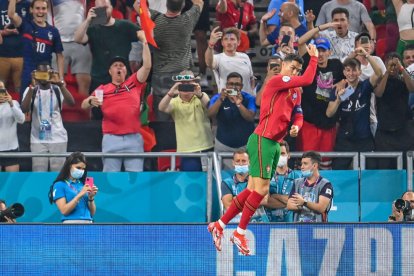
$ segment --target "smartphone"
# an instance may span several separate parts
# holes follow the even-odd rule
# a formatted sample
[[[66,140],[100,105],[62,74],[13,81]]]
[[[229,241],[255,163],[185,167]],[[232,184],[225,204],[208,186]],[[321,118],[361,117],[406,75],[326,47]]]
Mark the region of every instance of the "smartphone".
[[[291,38],[292,37],[288,35],[284,35],[281,41],[280,46],[284,45],[288,45]]]
[[[178,85],[178,90],[181,92],[194,92],[195,88],[195,85],[193,84],[182,84]]]
[[[90,26],[97,25],[103,25],[107,23],[107,19],[106,7],[97,7],[93,9],[95,10],[96,17],[92,18],[90,25]]]
[[[360,39],[360,43],[363,44],[368,44],[370,42],[369,37],[365,36],[362,36]]]
[[[44,72],[35,70],[34,73],[34,78],[37,80],[45,81],[49,81],[50,79],[50,72]]]
[[[341,101],[344,101],[351,96],[354,92],[355,91],[353,87],[351,86],[349,86],[345,88],[345,92],[344,94],[340,96]]]
[[[226,89],[227,94],[230,96],[237,96],[238,95],[238,91],[234,89]]]
[[[0,94],[6,94],[7,90],[4,88],[0,88]]]
[[[88,185],[92,188],[94,185],[94,181],[93,177],[86,177],[85,181],[85,185]]]

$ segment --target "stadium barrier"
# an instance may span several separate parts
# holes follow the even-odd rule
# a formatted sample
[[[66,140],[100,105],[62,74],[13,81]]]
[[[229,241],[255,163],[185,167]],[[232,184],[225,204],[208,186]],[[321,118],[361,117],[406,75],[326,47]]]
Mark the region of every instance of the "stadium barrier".
[[[133,154],[114,154],[92,153],[85,152],[86,157],[131,157],[135,156],[148,157],[169,156],[173,159],[177,156],[190,156],[207,157],[207,172],[153,172],[131,173],[112,173],[90,172],[95,178],[100,188],[100,194],[97,198],[97,203],[100,209],[95,218],[97,222],[203,222],[217,219],[221,215],[220,187],[221,179],[228,176],[232,172],[220,170],[219,157],[223,158],[226,154],[206,153],[190,154],[168,152]],[[351,222],[384,221],[389,214],[392,201],[399,197],[409,186],[410,175],[412,180],[412,167],[408,166],[408,173],[404,170],[360,170],[338,171],[325,171],[321,173],[333,183],[335,196],[334,203],[330,213],[330,221],[339,222]],[[46,194],[57,173],[22,173],[0,173],[0,195],[10,203],[21,202],[26,206],[26,214],[18,221],[27,222],[59,222],[59,215],[55,207],[49,206]],[[70,154],[0,153],[0,157],[8,157],[57,156],[66,156]],[[358,164],[354,153],[339,153],[347,157],[354,156],[354,164]],[[412,166],[412,155],[407,155],[407,164]],[[323,153],[322,156],[334,156],[338,153]],[[292,156],[300,157],[301,153],[292,153]],[[18,184],[20,189],[15,189]],[[231,152],[226,155],[231,156]]]
[[[250,224],[247,233],[252,256],[241,256],[229,241],[230,233],[235,230],[235,225],[230,225],[224,230],[223,247],[221,252],[216,251],[205,224],[137,224],[94,224],[90,225],[40,224],[1,225],[0,230],[1,241],[0,246],[4,256],[0,260],[2,275],[190,275],[318,275],[383,275],[410,276],[414,270],[414,247],[412,246],[414,238],[414,225],[397,223],[375,224]]]

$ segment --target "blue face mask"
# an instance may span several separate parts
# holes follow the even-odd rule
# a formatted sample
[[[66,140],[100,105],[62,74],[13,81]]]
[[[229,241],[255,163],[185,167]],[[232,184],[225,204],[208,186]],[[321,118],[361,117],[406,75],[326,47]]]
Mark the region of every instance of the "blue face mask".
[[[249,165],[235,165],[235,172],[238,174],[247,174],[249,171]]]
[[[80,179],[83,175],[84,174],[84,170],[76,169],[78,168],[73,168],[70,173],[71,173],[72,178],[76,179]]]
[[[306,170],[301,172],[302,176],[303,177],[307,178],[311,176],[313,173],[313,171],[311,170]]]

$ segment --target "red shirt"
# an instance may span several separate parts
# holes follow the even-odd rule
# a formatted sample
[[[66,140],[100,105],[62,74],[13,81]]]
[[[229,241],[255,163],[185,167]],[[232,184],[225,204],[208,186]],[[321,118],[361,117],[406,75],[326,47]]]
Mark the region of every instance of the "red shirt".
[[[317,65],[317,57],[311,57],[309,64],[303,76],[287,76],[277,75],[271,78],[266,85],[263,92],[260,110],[260,118],[259,123],[254,132],[258,135],[279,142],[283,140],[287,133],[289,125],[293,116],[293,125],[297,125],[300,129],[303,123],[303,114],[300,106],[301,102],[301,90],[299,87],[311,85],[315,76]]]
[[[104,90],[104,99],[101,108],[103,113],[102,130],[104,134],[124,135],[126,134],[139,133],[141,125],[140,120],[141,90],[144,83],[140,83],[137,79],[136,74],[132,74],[129,78],[120,85],[118,87],[111,83],[100,86],[96,89],[100,89]],[[95,95],[94,91],[93,95]]]
[[[217,12],[216,15],[217,20],[221,22],[221,29],[232,27],[238,27],[238,24],[240,16],[240,9],[231,0],[227,0],[227,12],[223,14],[219,12],[219,4],[217,4],[216,9]],[[254,14],[254,8],[252,4],[245,2],[243,8],[243,16],[241,30],[247,30],[247,26],[254,24],[256,24],[256,18]]]

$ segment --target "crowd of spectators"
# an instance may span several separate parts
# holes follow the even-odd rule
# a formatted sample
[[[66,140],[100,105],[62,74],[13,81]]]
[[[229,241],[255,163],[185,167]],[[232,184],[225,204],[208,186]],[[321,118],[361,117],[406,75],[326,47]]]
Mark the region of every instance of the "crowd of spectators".
[[[1,132],[2,152],[18,151],[16,123],[22,123],[22,110],[31,124],[30,144],[32,153],[65,153],[67,148],[68,136],[62,122],[62,108],[81,103],[83,109],[92,108],[93,118],[102,120],[103,131],[102,152],[142,152],[147,142],[141,124],[144,106],[150,107],[152,121],[175,125],[175,132],[165,139],[175,138],[177,151],[195,153],[208,151],[235,152],[245,149],[247,138],[254,129],[255,119],[260,111],[261,91],[272,76],[278,74],[284,57],[291,52],[303,56],[305,69],[310,59],[306,51],[306,44],[314,43],[319,51],[317,72],[312,85],[302,88],[302,106],[304,121],[297,138],[291,140],[292,150],[325,152],[334,151],[403,151],[414,150],[413,98],[409,96],[414,90],[414,29],[413,23],[414,0],[370,1],[342,0],[320,1],[281,0],[261,1],[269,4],[267,10],[255,10],[255,1],[241,0],[98,0],[92,1],[70,0],[0,0],[1,19],[0,30],[0,109],[0,129],[11,129]],[[255,41],[272,50],[262,83],[258,82],[255,73]],[[60,170],[64,159],[33,158],[33,171]],[[331,160],[323,157],[319,169],[347,169],[351,164],[346,160]],[[203,162],[188,157],[181,164],[181,170],[201,170]],[[122,166],[119,160],[104,159],[104,171],[120,171]],[[142,21],[145,6],[149,6],[148,15],[155,24],[154,30],[140,31],[146,23]],[[124,163],[126,171],[143,171],[142,159]],[[69,74],[76,76],[77,91],[68,91],[64,77]],[[6,159],[0,166],[18,171],[18,160]],[[198,61],[196,68],[192,51],[192,36],[195,38]],[[389,161],[373,164],[371,168],[392,168]],[[399,33],[386,31],[395,29],[396,22]],[[153,37],[156,45],[148,45],[149,41]],[[209,22],[214,12],[216,22]],[[233,168],[229,161],[225,167]],[[210,81],[208,69],[212,72]]]

